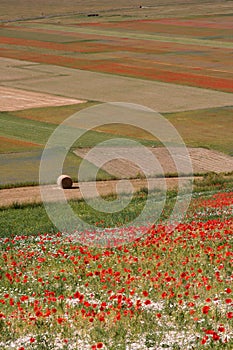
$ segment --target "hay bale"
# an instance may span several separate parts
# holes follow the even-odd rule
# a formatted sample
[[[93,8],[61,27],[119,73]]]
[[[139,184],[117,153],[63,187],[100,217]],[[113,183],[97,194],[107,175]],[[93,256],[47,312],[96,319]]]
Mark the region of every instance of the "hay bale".
[[[71,178],[67,175],[60,175],[57,180],[57,182],[58,186],[64,189],[68,189],[72,188],[73,182]]]

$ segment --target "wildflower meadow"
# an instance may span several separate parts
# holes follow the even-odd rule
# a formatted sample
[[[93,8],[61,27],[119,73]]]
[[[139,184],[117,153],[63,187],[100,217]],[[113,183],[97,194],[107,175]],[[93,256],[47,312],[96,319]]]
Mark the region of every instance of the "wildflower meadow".
[[[22,350],[45,349],[123,349],[232,349],[232,261],[231,242],[233,227],[232,212],[233,192],[228,191],[209,194],[204,196],[194,196],[185,219],[172,230],[161,222],[149,227],[130,227],[131,233],[141,230],[144,234],[127,244],[109,248],[101,248],[82,245],[64,233],[48,234],[44,232],[37,235],[4,237],[1,238],[0,299],[0,348],[5,350],[12,349]]]

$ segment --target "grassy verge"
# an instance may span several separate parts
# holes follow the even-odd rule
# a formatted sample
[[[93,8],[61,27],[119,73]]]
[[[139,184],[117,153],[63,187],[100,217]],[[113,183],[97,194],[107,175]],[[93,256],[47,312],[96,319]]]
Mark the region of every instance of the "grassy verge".
[[[0,227],[4,227],[4,231],[0,234],[9,236],[14,235],[37,235],[43,232],[54,233],[58,230],[50,221],[42,204],[23,204],[15,203],[9,207],[4,207],[0,208]],[[96,199],[91,200],[89,205],[83,200],[74,200],[70,201],[71,206],[76,214],[85,222],[98,227],[115,227],[125,225],[135,219],[144,207],[147,199],[147,194],[148,190],[145,188],[140,191],[135,193],[129,205],[122,211],[111,214],[107,214],[92,208],[92,205],[99,207]],[[200,193],[207,196],[217,191],[230,191],[233,187],[233,174],[223,175],[213,173],[204,175],[203,180],[194,180],[194,187],[193,196],[197,199]],[[158,218],[155,213],[160,210],[161,202],[164,198],[162,192],[158,191],[152,192],[150,209],[147,214],[148,223],[152,217]],[[166,220],[169,216],[174,206],[177,195],[176,190],[166,192],[166,202],[161,215],[159,216],[159,220]],[[128,201],[128,195],[124,194],[121,199],[122,205]],[[113,194],[103,198],[106,200],[111,201],[117,197]]]
[[[42,232],[53,233],[57,232],[57,228],[52,224],[47,215],[43,204],[21,204],[15,203],[9,207],[5,207],[0,208],[0,227],[4,227],[4,232],[1,233],[8,236],[15,235],[37,235]],[[84,221],[97,227],[107,226],[111,227],[119,226],[133,220],[140,212],[143,208],[148,195],[145,190],[136,193],[131,202],[122,212],[111,214],[106,214],[102,212],[99,212],[91,207],[91,205],[99,205],[96,199],[92,199],[89,206],[84,200],[74,200],[70,201],[70,204],[75,213]],[[115,197],[114,195],[110,195],[104,198],[111,202]],[[127,195],[122,195],[122,205],[128,199]],[[158,193],[155,191],[153,198],[158,200]],[[51,205],[52,210],[56,210],[56,205]],[[170,198],[174,195],[171,191]],[[154,205],[152,209],[156,209]]]

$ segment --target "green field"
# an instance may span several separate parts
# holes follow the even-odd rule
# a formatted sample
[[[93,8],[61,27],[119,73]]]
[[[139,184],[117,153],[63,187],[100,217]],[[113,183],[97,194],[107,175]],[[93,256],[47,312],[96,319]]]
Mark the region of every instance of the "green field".
[[[39,108],[12,112],[4,112],[0,113],[0,146],[1,174],[0,185],[6,184],[38,182],[38,172],[41,154],[46,143],[49,137],[58,124],[85,106],[72,105],[71,106]],[[216,150],[225,153],[229,155],[233,155],[232,129],[233,128],[232,107],[219,108],[164,114],[164,115],[176,128],[184,140],[187,147],[201,147]],[[64,172],[69,174],[76,179],[78,169],[81,159],[73,154],[72,150],[79,147],[92,147],[103,141],[116,137],[128,137],[132,139],[137,140],[148,146],[155,145],[159,145],[158,141],[153,139],[150,134],[131,126],[119,126],[119,124],[112,124],[101,127],[96,131],[93,130],[86,133],[73,145],[67,157],[64,167]],[[103,179],[112,178],[107,173],[101,170],[98,175],[98,179]],[[89,107],[95,103],[89,103]],[[95,166],[90,165],[91,168]]]
[[[70,27],[57,25],[56,30],[67,34],[71,33],[72,34],[84,35],[100,36],[116,38],[123,39],[131,39],[151,41],[166,42],[172,43],[193,45],[200,46],[204,46],[216,48],[221,48],[225,49],[229,48],[233,49],[233,44],[230,42],[218,41],[205,39],[200,39],[181,37],[176,37],[161,35],[157,35],[154,33],[141,33],[129,31],[115,30],[110,30],[95,28],[88,28]],[[41,29],[45,31],[49,31],[54,30],[54,25],[50,24],[46,24],[40,23],[36,24],[32,23],[25,23],[24,26],[31,29]]]
[[[203,110],[199,110],[176,113],[166,114],[166,118],[176,127],[188,147],[202,147],[217,150],[233,156],[233,141],[232,137],[233,123],[232,112],[233,114],[233,106],[228,107],[207,109]]]
[[[42,232],[53,233],[57,233],[57,228],[49,219],[43,204],[38,203],[20,204],[15,202],[10,206],[4,207],[0,207],[0,227],[4,227],[4,237],[24,234],[25,235],[37,235]],[[116,227],[126,225],[137,217],[143,209],[148,197],[148,189],[143,189],[135,193],[130,203],[124,210],[110,214],[95,210],[92,206],[98,204],[98,199],[92,199],[88,204],[83,200],[71,200],[69,202],[76,215],[85,222],[96,227]],[[195,180],[194,185],[193,198],[198,198],[200,193],[201,198],[207,197],[221,190],[230,191],[233,185],[233,172],[227,176],[212,174],[206,174],[202,180]],[[166,202],[163,210],[159,218],[160,221],[165,221],[169,216],[174,207],[177,196],[177,190],[171,190],[166,193]],[[155,213],[164,197],[164,192],[157,190],[150,191],[150,202],[151,200],[150,210],[147,214],[146,225],[152,216],[153,218]],[[103,197],[106,201],[111,201],[116,199],[116,195],[114,194]],[[122,203],[127,200],[128,194],[122,194],[121,199]],[[179,195],[182,201],[182,194],[185,199],[185,191]],[[56,204],[51,205],[52,210],[56,210]],[[190,209],[190,214],[193,208],[191,204]],[[216,218],[219,216],[216,213]],[[189,219],[192,220],[192,215]]]
[[[61,107],[61,115],[57,107],[17,112],[4,112],[0,113],[0,137],[3,136],[3,139],[0,138],[0,148],[4,149],[0,154],[0,164],[1,174],[0,185],[30,183],[38,183],[39,169],[41,155],[44,147],[50,136],[56,127],[56,123],[60,122],[75,111],[74,106]],[[77,179],[77,175],[78,169],[81,159],[73,154],[72,150],[81,147],[92,147],[104,141],[116,137],[112,134],[90,130],[76,141],[68,153],[63,168],[63,173],[67,173],[75,179]],[[98,173],[98,179],[107,179],[114,178],[101,169]],[[14,143],[13,148],[11,142],[5,143],[5,137],[13,142],[29,142],[22,147],[17,150],[17,145]],[[142,140],[142,143],[148,146],[159,143],[149,140]],[[54,177],[53,181],[56,182],[56,178],[61,174],[54,173]],[[91,170],[95,166],[89,163],[90,174]],[[87,174],[86,180],[93,179]],[[38,120],[31,119],[34,114]],[[51,117],[52,123],[46,122]],[[37,147],[32,147],[31,143]],[[123,137],[121,134],[119,137]]]

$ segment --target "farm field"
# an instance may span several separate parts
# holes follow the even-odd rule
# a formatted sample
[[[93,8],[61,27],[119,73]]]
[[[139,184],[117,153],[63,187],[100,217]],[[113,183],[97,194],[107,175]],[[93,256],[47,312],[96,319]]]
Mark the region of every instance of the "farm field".
[[[232,106],[232,94],[208,89],[204,89],[154,81],[126,77],[75,69],[44,64],[34,64],[28,61],[16,60],[1,58],[0,74],[2,78],[2,85],[8,87],[15,88],[43,93],[54,94],[65,97],[91,101],[110,102],[117,101],[141,104],[160,112],[188,111],[189,110],[228,106]]]
[[[43,94],[32,92],[24,91],[16,89],[4,87],[0,87],[0,111],[12,111],[39,107],[46,106],[61,106],[74,104],[80,103],[84,103],[87,101],[82,101],[78,100],[59,97],[53,95]]]
[[[49,226],[43,223],[46,217],[42,207],[38,206],[4,210],[0,212],[0,221],[6,223],[6,233],[11,220],[15,221],[15,229],[21,226],[23,234],[13,238],[10,229],[8,235],[1,233],[1,277],[0,281],[1,303],[1,325],[4,330],[0,345],[2,349],[37,349],[41,348],[66,349],[80,348],[93,350],[101,348],[106,349],[183,349],[232,349],[232,297],[231,268],[232,206],[232,192],[207,193],[194,195],[186,218],[175,228],[169,231],[162,222],[156,226],[130,227],[130,231],[124,232],[132,238],[139,237],[128,244],[105,248],[85,246],[89,236],[80,232],[78,238],[59,233],[49,233]],[[141,196],[134,205],[135,210],[139,209],[145,197]],[[41,235],[37,234],[35,223],[41,224]],[[171,196],[164,214],[169,215]],[[82,213],[82,202],[76,204],[78,211]],[[117,236],[120,243],[123,232],[122,228]],[[26,234],[26,229],[34,230],[34,234]],[[100,219],[99,226],[105,224]],[[91,219],[98,221],[97,216]]]
[[[192,111],[169,113],[161,114],[172,123],[181,135],[188,147],[202,147],[212,149],[231,155],[233,151],[232,134],[231,132],[233,125],[232,115],[233,107],[228,107],[217,108],[199,109]],[[45,134],[43,142],[47,139],[49,133],[45,133],[44,129],[54,128],[54,123],[56,126],[75,113],[85,108],[94,106],[97,102],[89,102],[84,104],[59,107],[37,108],[19,111],[13,111],[9,114],[1,113],[0,115],[4,123],[1,128],[7,128],[6,120],[10,125],[10,116],[13,123],[24,123],[29,126],[31,124],[39,129],[36,138],[26,134],[27,141],[37,141],[41,130],[41,135]],[[125,136],[137,139],[148,140],[148,144],[153,141],[153,137],[145,131],[129,125],[120,126],[119,124],[109,124],[98,127],[96,130],[102,132],[102,134],[96,134],[97,140],[93,144],[101,140],[101,135],[112,135]],[[87,147],[89,143],[85,142],[78,147]],[[14,139],[13,130],[9,130],[9,133]],[[79,126],[85,129],[85,123]],[[4,130],[4,134],[7,134],[7,130]],[[190,129],[190,122],[193,124]],[[22,139],[22,134],[18,136]],[[212,127],[208,128],[211,123]],[[39,143],[42,142],[40,138]]]
[[[215,1],[214,6],[208,1],[188,0],[185,3],[181,0],[176,0],[176,6],[172,6],[162,0],[143,0],[139,3],[137,3],[133,0],[128,0],[127,2],[120,0],[116,3],[110,0],[91,0],[85,3],[81,0],[71,1],[73,0],[68,0],[59,2],[56,0],[48,0],[45,5],[43,0],[38,0],[35,4],[30,0],[24,0],[18,7],[18,3],[16,0],[12,0],[9,2],[6,0],[2,0],[1,5],[1,15],[0,20],[4,21],[19,20],[24,20],[31,17],[41,17],[41,19],[46,18],[50,15],[50,21],[57,20],[58,14],[62,15],[69,20],[71,16],[72,19],[75,14],[78,19],[86,20],[90,20],[89,14],[98,12],[101,17],[101,20],[109,19],[115,19],[120,20],[125,17],[132,18],[150,17],[154,18],[177,16],[187,16],[194,12],[198,15],[205,13],[212,14],[220,13],[227,14],[232,12],[231,1],[223,1],[219,0]],[[96,20],[95,16],[93,19]]]
[[[3,25],[1,29],[1,57],[25,60],[40,63],[49,63],[72,68],[152,80],[199,87],[223,91],[232,92],[232,76],[231,59],[233,47],[232,36],[232,17],[219,15],[189,20],[187,19],[166,21],[160,20],[137,20],[96,23],[79,23],[74,18],[74,23],[63,25],[59,24],[27,22]]]
[[[179,149],[174,147],[172,156],[170,155],[168,150],[164,147],[146,147],[154,156],[158,161],[161,166],[161,169],[154,169],[153,165],[150,166],[150,156],[145,154],[145,152],[140,152],[140,147],[135,147],[131,150],[127,147],[115,147],[99,147],[98,154],[94,153],[92,156],[88,156],[88,152],[92,149],[88,148],[77,149],[73,152],[80,157],[89,161],[94,164],[99,168],[100,168],[105,154],[108,154],[111,160],[104,164],[101,168],[110,174],[119,178],[136,178],[140,173],[143,177],[143,172],[137,164],[137,161],[140,156],[141,161],[147,166],[147,173],[149,177],[159,177],[177,173],[177,169],[174,161],[175,157],[181,157]],[[189,155],[192,163],[192,169],[194,174],[205,174],[209,172],[224,173],[233,172],[233,158],[229,156],[228,157],[222,153],[216,152],[201,148],[188,148]],[[179,167],[180,174],[190,176],[190,166],[184,158]],[[130,161],[127,160],[127,156],[130,152]],[[126,158],[122,158],[124,154]]]
[[[38,173],[42,151],[49,137],[56,127],[56,125],[49,123],[41,122],[24,118],[20,118],[5,112],[0,114],[0,120],[1,124],[0,135],[3,137],[0,139],[3,151],[0,155],[1,162],[0,166],[1,170],[1,184],[20,183],[39,183]],[[111,134],[101,133],[94,131],[90,131],[77,141],[74,147],[80,147],[82,144],[91,147],[97,143],[113,137]],[[66,158],[63,169],[76,179],[77,176],[77,172],[81,159],[73,154],[71,149]],[[112,178],[105,172],[100,170],[99,174],[100,178],[105,179]],[[23,145],[23,148],[15,150],[15,144]],[[59,175],[55,171],[53,181],[55,181]],[[90,163],[90,172],[93,167]],[[151,144],[154,142],[147,141]],[[8,142],[6,143],[6,136]],[[50,161],[48,158],[48,165]]]
[[[0,184],[5,185],[9,184],[38,183],[38,171],[43,148],[52,132],[55,130],[56,126],[71,115],[85,107],[90,107],[96,104],[93,101],[88,103],[58,107],[35,108],[18,111],[0,112],[0,145],[1,175]],[[232,117],[232,107],[220,108],[163,114],[176,128],[183,138],[190,151],[190,155],[193,162],[194,173],[198,174],[210,171],[221,172],[232,172],[232,153],[233,148],[231,131],[233,122]],[[113,124],[110,124],[88,132],[72,146],[64,166],[64,172],[69,174],[76,179],[78,169],[83,153],[82,149],[93,147],[99,143],[115,137],[127,137],[131,139],[138,140],[148,146],[159,146],[158,140],[153,139],[149,134],[131,126],[126,127]],[[165,153],[155,149],[152,151],[155,152],[162,165],[165,174],[170,174],[176,172],[174,165],[169,167],[170,161]],[[103,168],[98,175],[98,179],[109,179],[113,177],[108,174],[107,167],[104,172]],[[124,178],[129,176],[130,168],[123,168]],[[118,171],[113,169],[114,176],[119,176],[119,161],[114,166],[117,164]],[[138,171],[136,167],[131,176],[137,177]],[[54,182],[59,174],[54,173]],[[73,150],[80,148],[74,156]],[[90,170],[96,166],[90,164]],[[192,121],[192,128],[190,131],[190,121]],[[211,122],[212,128],[208,128]],[[79,125],[85,129],[85,125]],[[87,173],[87,179],[91,179]],[[202,149],[207,147],[209,150]]]
[[[39,186],[21,186],[17,188],[3,185],[3,187],[0,191],[0,207],[19,206],[25,204],[31,204],[42,203],[42,200]],[[119,180],[112,180],[105,175],[106,177],[105,181],[88,181],[88,193],[85,194],[89,198],[95,198],[95,192],[93,191],[96,185],[99,195],[102,197],[116,195],[116,190]],[[161,189],[162,191],[164,187],[164,181],[160,178],[152,178],[147,181],[146,179],[135,178],[130,180],[134,192],[138,192],[146,188],[149,182],[151,190]],[[72,189],[63,190],[67,200],[79,200],[83,198],[83,195],[80,189],[80,182],[73,184]],[[178,186],[178,177],[168,177],[165,179],[166,183],[167,189],[172,190],[176,190]],[[53,184],[44,186],[51,193],[50,200],[52,202],[56,202],[58,186]],[[179,182],[183,190],[190,184],[190,176],[188,177],[183,176]],[[123,194],[132,193],[128,186],[128,182],[125,182],[125,186],[121,193]],[[225,177],[223,175],[221,182],[224,178],[224,181],[228,179],[231,183],[231,174]],[[195,180],[200,180],[202,177],[195,177]],[[103,178],[103,174],[100,174],[100,178]]]
[[[232,68],[233,46],[233,0],[177,0],[173,2],[161,0],[124,1],[98,0],[1,1],[0,19],[0,350],[164,350],[229,350],[233,349],[232,245],[233,223],[233,97],[233,72]],[[101,125],[105,119],[97,109],[105,102],[122,102],[134,104],[129,115],[120,109],[122,123],[134,117],[138,123],[120,124],[116,122]],[[75,113],[84,111],[84,117],[76,127],[67,123],[55,145],[47,142],[60,124]],[[149,122],[141,116],[142,105],[159,113],[163,123],[148,128]],[[55,183],[61,173],[70,175],[74,182],[72,189],[63,190]],[[187,154],[181,152],[174,131],[183,139],[192,163],[191,168]],[[67,135],[75,136],[81,131],[87,131],[68,148],[66,144]],[[137,146],[128,146],[140,142],[149,152],[141,156]],[[87,165],[80,181],[78,170],[83,159]],[[66,156],[61,170],[56,169],[64,151]],[[89,130],[90,119],[99,122],[100,126]],[[85,158],[89,151],[99,145],[97,154]],[[159,135],[172,150],[171,155],[159,140]],[[114,116],[115,109],[106,108],[109,117]],[[103,142],[115,138],[115,142],[103,146]],[[46,176],[39,174],[40,163]],[[42,161],[43,150],[47,144],[47,151]],[[38,186],[40,176],[44,186]]]

